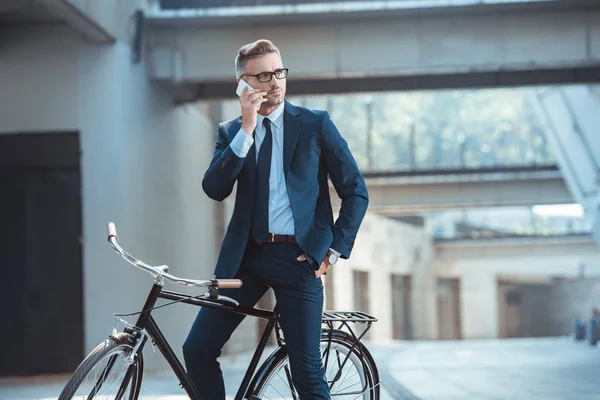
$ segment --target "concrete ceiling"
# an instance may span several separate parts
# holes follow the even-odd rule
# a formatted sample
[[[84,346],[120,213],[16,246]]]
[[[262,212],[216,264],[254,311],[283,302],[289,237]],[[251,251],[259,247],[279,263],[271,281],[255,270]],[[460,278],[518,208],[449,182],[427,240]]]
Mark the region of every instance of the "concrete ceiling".
[[[65,25],[70,27],[79,34],[86,40],[93,43],[112,43],[115,39],[96,21],[80,8],[71,0],[0,0],[0,28],[7,29],[36,27],[42,25]]]
[[[160,7],[163,9],[182,9],[197,8],[220,7],[239,7],[258,6],[281,5],[295,5],[299,3],[331,3],[333,0],[299,0],[295,1],[285,0],[159,0]],[[363,1],[365,0],[343,0],[346,2],[356,2]]]
[[[50,13],[45,5],[39,2],[31,0],[2,0],[0,3],[0,25],[28,25],[51,24],[64,24],[64,22],[57,16]]]

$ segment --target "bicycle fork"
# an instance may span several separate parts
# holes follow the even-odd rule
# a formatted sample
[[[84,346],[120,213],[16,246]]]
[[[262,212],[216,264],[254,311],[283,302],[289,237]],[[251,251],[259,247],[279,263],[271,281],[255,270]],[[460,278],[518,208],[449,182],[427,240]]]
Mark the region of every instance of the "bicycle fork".
[[[143,363],[142,350],[147,341],[148,337],[145,327],[149,320],[151,311],[154,306],[163,287],[164,283],[158,278],[157,278],[146,300],[135,326],[126,326],[123,333],[135,339],[131,344],[132,350],[125,361],[127,366],[127,370],[124,378],[115,397],[115,400],[122,400],[123,397],[132,379],[133,375],[136,370],[143,369]],[[101,388],[104,382],[109,375],[119,355],[115,354],[110,359],[107,365],[102,372],[90,394],[89,398],[93,398]],[[138,397],[141,384],[142,373],[140,373],[134,383],[129,400],[134,400]]]

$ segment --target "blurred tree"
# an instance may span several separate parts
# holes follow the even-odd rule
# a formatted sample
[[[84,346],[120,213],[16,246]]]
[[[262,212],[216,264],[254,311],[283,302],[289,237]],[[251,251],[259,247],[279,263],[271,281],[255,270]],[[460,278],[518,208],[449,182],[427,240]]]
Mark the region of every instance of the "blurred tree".
[[[455,90],[416,92],[387,92],[290,98],[291,101],[315,109],[327,109],[342,134],[347,141],[360,167],[365,170],[368,164],[368,135],[371,134],[372,170],[394,170],[468,168],[542,164],[549,164],[555,162],[542,128],[527,97],[527,88],[509,89]]]

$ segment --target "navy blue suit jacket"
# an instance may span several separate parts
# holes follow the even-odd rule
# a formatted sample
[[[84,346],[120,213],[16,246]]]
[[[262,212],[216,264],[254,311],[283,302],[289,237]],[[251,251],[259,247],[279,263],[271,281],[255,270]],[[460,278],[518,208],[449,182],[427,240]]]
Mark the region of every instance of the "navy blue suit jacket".
[[[320,264],[330,247],[341,253],[342,258],[349,258],[359,228],[368,207],[368,194],[364,180],[347,145],[327,113],[295,106],[286,101],[284,112],[284,172],[288,194],[294,218],[296,240],[300,248]],[[253,205],[256,169],[256,152],[253,144],[245,158],[237,157],[229,145],[241,127],[241,117],[219,124],[216,145],[212,161],[201,183],[205,192],[213,200],[222,201],[230,195],[236,182],[237,188],[234,211],[226,232],[216,266],[215,275],[220,278],[234,278],[240,266],[248,242]],[[339,216],[334,224],[328,184],[328,175],[342,201]]]

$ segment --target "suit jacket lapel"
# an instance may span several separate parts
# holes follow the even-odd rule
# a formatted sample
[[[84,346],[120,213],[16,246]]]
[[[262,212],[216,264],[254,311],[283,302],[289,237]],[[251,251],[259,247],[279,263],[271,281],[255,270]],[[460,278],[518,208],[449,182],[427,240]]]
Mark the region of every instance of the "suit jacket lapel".
[[[284,111],[284,137],[283,160],[284,174],[286,178],[288,174],[291,163],[298,138],[299,138],[302,121],[298,116],[300,111],[294,106],[286,101]]]

